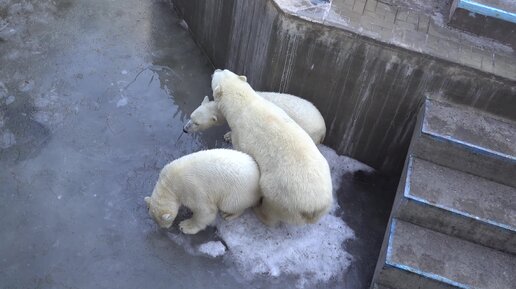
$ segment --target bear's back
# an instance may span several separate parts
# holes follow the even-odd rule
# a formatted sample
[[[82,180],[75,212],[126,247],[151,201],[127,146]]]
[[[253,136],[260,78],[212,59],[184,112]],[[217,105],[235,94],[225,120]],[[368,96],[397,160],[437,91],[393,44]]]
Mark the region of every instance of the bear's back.
[[[192,187],[202,188],[205,192],[217,192],[221,190],[228,190],[228,188],[246,186],[246,184],[254,182],[257,183],[259,178],[259,171],[258,166],[252,157],[242,152],[229,149],[210,149],[196,152],[182,157],[176,160],[171,163],[173,174],[173,182],[180,186],[179,190],[185,191]]]

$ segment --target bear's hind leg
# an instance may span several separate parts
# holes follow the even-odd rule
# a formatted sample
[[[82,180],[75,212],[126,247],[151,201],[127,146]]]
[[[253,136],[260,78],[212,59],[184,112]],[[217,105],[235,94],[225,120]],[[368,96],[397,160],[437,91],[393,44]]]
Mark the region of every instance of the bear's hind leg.
[[[182,232],[186,234],[195,234],[202,230],[203,230],[215,220],[217,211],[217,208],[212,206],[204,206],[206,207],[194,208],[190,208],[194,214],[190,219],[184,220],[180,222],[179,227]]]
[[[221,215],[224,220],[227,221],[233,220],[239,217],[244,211],[243,209],[242,211],[234,212],[225,212],[221,211]]]
[[[270,227],[274,227],[278,224],[280,220],[275,212],[274,208],[269,201],[265,198],[263,198],[262,201],[261,205],[255,206],[253,210],[260,221],[266,225]]]

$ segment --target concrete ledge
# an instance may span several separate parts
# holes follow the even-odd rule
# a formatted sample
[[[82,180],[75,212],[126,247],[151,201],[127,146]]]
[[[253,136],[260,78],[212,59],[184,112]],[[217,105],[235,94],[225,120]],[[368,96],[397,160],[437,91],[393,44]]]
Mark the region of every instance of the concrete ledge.
[[[331,1],[299,0],[273,0],[283,12],[312,22],[342,29],[392,45],[428,55],[512,79],[516,79],[516,62],[514,56],[515,46],[511,46],[512,38],[505,42],[509,46],[494,42],[490,38],[491,34],[507,37],[498,31],[497,26],[489,25],[490,30],[480,36],[476,36],[449,27],[444,23],[443,19],[447,18],[449,11],[442,11],[438,8],[429,9],[428,6],[440,6],[434,1],[423,1],[432,3],[423,4],[413,1],[385,0],[335,0]],[[507,0],[475,0],[477,4],[487,2],[503,3],[503,7],[512,6]],[[502,63],[507,64],[511,67],[501,67]],[[502,12],[509,8],[500,8]],[[494,66],[489,67],[488,61]],[[474,1],[467,0],[469,4]],[[472,52],[471,48],[476,48]]]
[[[450,56],[439,58],[418,48],[395,46],[395,42],[383,42],[383,38],[374,39],[365,32],[360,34],[360,27],[349,27],[339,26],[336,10],[326,10],[323,1],[316,5],[308,1],[298,2],[301,6],[284,9],[280,1],[266,0],[247,1],[243,0],[174,0],[175,6],[188,24],[196,40],[217,67],[225,67],[247,76],[250,83],[257,90],[286,92],[306,98],[317,106],[325,118],[328,130],[326,144],[336,149],[339,153],[348,155],[390,174],[400,174],[415,123],[418,109],[426,96],[440,98],[485,110],[498,115],[516,119],[513,109],[516,105],[516,73],[512,52],[493,50],[497,47],[479,48],[454,44],[453,39],[468,38],[441,31],[428,18],[425,32],[413,34],[415,38],[406,39],[424,47],[436,46],[432,53],[451,52]],[[375,17],[365,13],[374,7],[373,15],[382,14],[382,19],[390,16],[394,6],[385,5],[380,2],[366,1],[351,5],[346,1],[333,1],[331,7],[344,11],[364,9],[355,16],[349,16],[350,23],[358,23]],[[401,37],[391,39],[402,40],[404,36],[413,33],[400,26]],[[463,63],[450,62],[455,56]],[[394,25],[390,33],[398,33]],[[423,15],[417,15],[419,20],[426,19]],[[414,20],[407,15],[405,22]],[[496,70],[498,76],[489,73]],[[493,54],[496,59],[493,66]]]
[[[371,289],[394,289],[377,283],[374,283],[371,287]]]
[[[509,9],[516,9],[516,3],[512,3],[502,0],[478,0],[474,1],[468,0],[454,0],[450,14],[449,25],[485,37],[491,38],[516,48],[516,18],[516,12]]]
[[[455,8],[462,9],[478,14],[493,18],[496,18],[508,22],[516,23],[516,6],[513,2],[505,0],[455,0],[454,3]]]

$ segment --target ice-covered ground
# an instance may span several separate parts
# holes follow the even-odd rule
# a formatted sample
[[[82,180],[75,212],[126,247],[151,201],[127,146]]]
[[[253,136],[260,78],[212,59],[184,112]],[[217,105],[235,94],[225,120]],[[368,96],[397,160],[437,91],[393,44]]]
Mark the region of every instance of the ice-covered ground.
[[[315,284],[332,280],[338,281],[351,263],[352,257],[343,247],[344,242],[355,237],[354,233],[338,215],[340,208],[336,202],[330,213],[321,219],[316,225],[294,226],[282,224],[275,228],[269,228],[263,225],[250,210],[236,220],[230,221],[225,221],[218,217],[215,224],[217,237],[221,240],[210,240],[198,246],[192,245],[191,236],[184,235],[178,232],[169,233],[170,238],[188,252],[194,255],[204,255],[212,257],[222,256],[228,263],[232,264],[243,277],[248,280],[265,275],[275,277],[279,277],[283,275],[294,276],[298,288],[310,287]],[[371,168],[353,159],[339,155],[329,147],[318,146],[330,165],[335,196],[340,187],[342,176],[347,173],[352,173],[359,170],[372,172]]]
[[[0,202],[2,237],[0,244],[0,288],[152,288],[157,289],[180,288],[258,288],[281,289],[294,287],[317,288],[368,289],[390,209],[389,189],[376,179],[345,174],[362,166],[322,147],[332,166],[338,195],[338,207],[317,226],[285,227],[269,230],[258,223],[251,213],[230,223],[219,223],[194,236],[179,235],[177,226],[168,231],[159,230],[149,215],[142,198],[150,193],[163,165],[173,159],[198,150],[220,147],[225,127],[214,128],[201,134],[186,134],[178,138],[186,118],[211,90],[209,82],[213,67],[181,25],[181,20],[160,0],[0,0]],[[325,250],[310,251],[308,244],[315,244]],[[303,254],[318,254],[312,262]],[[274,239],[286,244],[275,247]],[[247,236],[239,234],[240,230],[251,232]],[[299,257],[306,264],[294,263]],[[325,265],[311,273],[311,268]],[[273,257],[265,259],[267,252]]]

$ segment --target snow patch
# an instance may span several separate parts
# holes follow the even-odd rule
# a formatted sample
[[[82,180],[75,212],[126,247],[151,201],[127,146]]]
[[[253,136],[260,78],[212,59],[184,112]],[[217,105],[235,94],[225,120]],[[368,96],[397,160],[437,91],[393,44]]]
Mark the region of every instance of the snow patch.
[[[346,240],[354,238],[354,233],[338,215],[339,205],[335,202],[331,212],[314,225],[296,226],[282,224],[276,228],[268,228],[259,221],[252,212],[248,212],[236,220],[225,222],[219,218],[216,225],[218,234],[224,241],[228,248],[230,258],[242,275],[248,279],[253,279],[253,276],[266,274],[275,277],[283,275],[295,275],[297,279],[296,288],[310,287],[317,283],[330,281],[332,279],[339,279],[352,262],[352,257],[342,247]],[[342,175],[360,170],[371,172],[372,168],[360,162],[348,157],[339,155],[332,149],[323,145],[317,146],[327,160],[330,167],[334,192],[334,197],[341,186]]]
[[[226,251],[226,248],[222,242],[218,241],[211,241],[206,243],[202,244],[198,247],[199,252],[210,256],[215,258],[224,255]]]
[[[10,130],[6,129],[0,138],[0,148],[2,149],[6,149],[16,144],[16,140],[15,136]]]
[[[248,212],[241,217],[230,222],[219,222],[217,226],[219,236],[224,240],[228,247],[232,261],[243,276],[248,279],[252,279],[256,275],[266,274],[275,277],[282,275],[294,275],[298,276],[297,287],[301,288],[308,284],[314,284],[320,282],[327,282],[332,278],[336,278],[347,269],[351,262],[352,258],[342,247],[344,241],[354,237],[354,233],[344,222],[341,218],[333,215],[325,215],[318,224],[301,226],[281,225],[276,228],[269,228],[263,225],[252,212]]]
[[[127,105],[128,103],[128,99],[125,97],[121,98],[117,103],[116,106],[118,107],[122,107]]]
[[[51,90],[40,94],[35,94],[34,99],[34,104],[37,109],[33,116],[33,119],[39,122],[50,126],[54,128],[62,124],[66,115],[72,112],[71,108],[70,110],[71,105],[68,98],[61,97],[60,98],[56,88],[52,88]]]
[[[6,104],[7,105],[8,105],[14,102],[15,100],[15,96],[12,95],[8,97],[5,102]]]
[[[349,157],[342,155],[338,155],[334,150],[329,147],[322,145],[317,145],[322,155],[325,157],[329,164],[332,178],[334,197],[336,193],[340,187],[343,175],[347,173],[352,173],[360,170],[367,172],[372,172],[375,170],[373,168],[367,165]]]
[[[297,278],[296,288],[310,288],[316,284],[333,280],[340,280],[354,258],[344,250],[344,241],[354,238],[354,233],[339,216],[339,207],[336,201],[330,213],[321,219],[317,224],[300,226],[282,224],[275,228],[265,227],[256,217],[250,209],[240,217],[231,221],[225,221],[218,216],[215,224],[218,237],[212,236],[216,241],[209,241],[200,245],[193,245],[193,237],[178,233],[169,233],[171,240],[183,248],[188,253],[194,255],[208,255],[214,257],[223,256],[224,260],[235,268],[245,279],[250,280],[260,276],[267,275],[274,277],[287,276],[293,276]],[[343,175],[354,172],[358,170],[373,171],[371,167],[348,157],[339,155],[332,149],[319,144],[318,148],[329,163],[333,184],[334,196],[339,189]],[[222,242],[216,239],[221,238]]]

